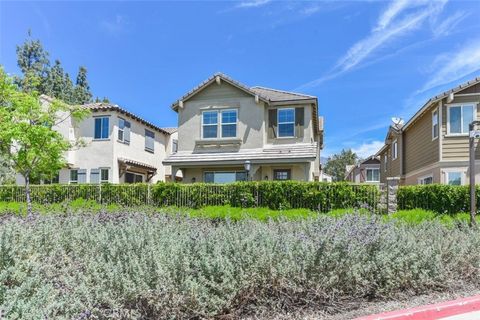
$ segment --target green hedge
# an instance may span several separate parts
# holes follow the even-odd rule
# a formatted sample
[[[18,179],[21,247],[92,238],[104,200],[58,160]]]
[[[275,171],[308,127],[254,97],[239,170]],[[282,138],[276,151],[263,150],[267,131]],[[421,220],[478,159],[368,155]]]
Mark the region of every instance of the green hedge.
[[[469,190],[469,186],[453,186],[447,185],[434,184],[430,185],[403,186],[399,188],[398,197],[398,203],[399,209],[412,209],[419,208],[434,211],[438,213],[453,214],[461,212],[468,212],[470,207],[469,203],[470,201]],[[477,194],[477,208],[480,208],[480,186],[477,186],[476,196]]]
[[[113,185],[109,184],[97,185],[53,185],[31,186],[32,201],[39,203],[56,203],[78,199],[93,200],[103,204],[136,205],[177,206],[197,208],[209,205],[230,205],[236,207],[249,207],[262,206],[274,209],[305,208],[321,211],[327,211],[340,208],[365,207],[375,210],[379,204],[380,194],[378,187],[369,185],[356,185],[340,183],[300,182],[295,181],[277,182],[261,181],[263,182],[241,182],[220,185],[198,183],[194,184],[160,183],[153,185],[144,184],[124,185]],[[25,201],[24,186],[0,186],[0,201]]]

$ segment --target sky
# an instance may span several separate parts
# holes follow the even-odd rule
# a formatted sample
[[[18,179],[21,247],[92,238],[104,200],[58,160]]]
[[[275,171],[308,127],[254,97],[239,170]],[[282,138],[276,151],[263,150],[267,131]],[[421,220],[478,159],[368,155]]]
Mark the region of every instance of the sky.
[[[351,147],[360,157],[367,157],[380,149],[393,116],[407,120],[432,96],[480,75],[480,1],[425,0],[365,1],[283,1],[261,0],[219,1],[135,1],[31,2],[2,0],[0,4],[0,63],[9,74],[20,74],[16,62],[16,46],[25,41],[29,29],[34,39],[40,39],[53,61],[59,58],[67,72],[75,76],[79,66],[86,66],[93,96],[107,97],[113,102],[160,126],[166,127],[177,126],[176,113],[169,108],[173,102],[215,72],[222,72],[249,86],[257,85],[318,96],[320,115],[325,118],[325,148],[320,155],[327,156]]]

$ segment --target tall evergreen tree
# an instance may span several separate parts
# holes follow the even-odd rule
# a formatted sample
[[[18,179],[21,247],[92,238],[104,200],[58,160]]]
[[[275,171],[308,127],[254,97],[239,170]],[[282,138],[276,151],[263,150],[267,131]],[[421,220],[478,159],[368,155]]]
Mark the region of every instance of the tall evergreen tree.
[[[57,98],[62,100],[68,102],[66,94],[66,75],[60,61],[55,59],[55,64],[50,70],[47,77],[45,85],[45,93],[49,96]]]
[[[89,85],[87,79],[87,69],[83,66],[82,65],[79,69],[76,80],[76,85],[74,91],[74,99],[76,104],[84,104],[90,102],[91,102],[92,98],[92,94],[91,94]]]
[[[71,104],[75,104],[74,91],[74,86],[72,81],[68,73],[66,73],[64,79],[65,79],[64,86],[64,102]]]
[[[17,56],[17,63],[23,74],[23,78],[15,81],[26,91],[36,91],[41,93],[45,93],[45,81],[48,75],[49,65],[48,52],[44,50],[43,46],[39,39],[35,40],[31,38],[31,33],[29,30],[28,35],[28,39],[21,45],[17,46],[16,50]],[[35,81],[31,81],[34,77]]]

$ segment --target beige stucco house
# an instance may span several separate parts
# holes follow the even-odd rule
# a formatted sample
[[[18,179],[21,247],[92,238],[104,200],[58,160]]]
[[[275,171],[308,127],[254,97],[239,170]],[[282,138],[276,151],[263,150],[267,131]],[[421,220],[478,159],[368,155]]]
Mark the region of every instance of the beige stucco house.
[[[357,183],[376,184],[380,184],[380,161],[378,157],[374,156],[371,156],[355,165],[350,165],[346,167],[345,180],[353,183]]]
[[[68,114],[60,115],[61,121],[54,129],[60,132],[67,139],[72,142],[81,140],[85,146],[79,147],[67,152],[66,157],[67,167],[63,169],[49,181],[42,181],[46,183],[78,184],[83,183],[101,183],[105,182],[114,183],[153,183],[171,179],[171,168],[162,164],[163,160],[170,154],[176,151],[177,141],[177,135],[176,128],[161,128],[116,105],[105,103],[93,103],[83,106],[91,111],[90,116],[77,123]],[[23,184],[25,179],[18,174],[16,183]],[[42,96],[43,103],[49,103],[50,97]]]
[[[468,178],[469,141],[468,126],[473,120],[479,120],[480,86],[480,77],[445,92],[432,98],[404,125],[400,122],[390,127],[385,140],[385,144],[377,154],[381,161],[381,181],[385,182],[388,177],[399,177],[400,183],[405,185],[438,183],[447,184],[467,184]],[[480,149],[477,144],[476,151],[476,181],[480,184]]]
[[[171,106],[178,114],[178,151],[162,162],[172,166],[172,172],[181,171],[184,182],[212,182],[221,183],[242,180],[282,180],[289,179],[307,181],[319,180],[320,170],[319,156],[322,148],[323,128],[322,118],[318,117],[318,103],[316,97],[308,95],[261,87],[248,87],[221,73],[217,73],[187,93]],[[245,170],[245,162],[250,162],[250,172]]]

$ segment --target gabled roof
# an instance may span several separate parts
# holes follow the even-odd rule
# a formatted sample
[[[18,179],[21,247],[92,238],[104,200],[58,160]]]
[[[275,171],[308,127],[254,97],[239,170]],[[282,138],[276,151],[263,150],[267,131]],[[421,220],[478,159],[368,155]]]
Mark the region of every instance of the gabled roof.
[[[172,134],[178,131],[178,128],[176,127],[162,127],[162,130],[166,131],[171,134]]]
[[[180,101],[184,101],[187,100],[204,89],[217,80],[218,78],[243,91],[253,96],[258,95],[260,100],[268,103],[268,98],[265,97],[253,91],[247,86],[222,73],[217,72],[195,87],[180,98],[172,104],[172,109],[177,110],[179,105]]]
[[[268,104],[272,102],[296,101],[301,100],[315,100],[318,99],[314,96],[269,88],[257,86],[249,87],[222,73],[216,73],[188,92],[183,96],[172,104],[172,108],[177,111],[180,101],[187,100],[207,87],[218,79],[222,80],[228,83],[253,96],[258,96],[258,99]]]
[[[419,111],[417,111],[413,117],[403,126],[402,130],[406,130],[416,119],[418,117],[434,103],[435,103],[449,96],[449,95],[453,93],[454,94],[476,84],[480,83],[480,77],[477,77],[474,79],[466,82],[459,85],[458,86],[441,93],[431,98],[421,107]]]
[[[251,90],[261,96],[266,97],[270,101],[275,102],[284,101],[301,100],[305,100],[316,99],[316,97],[314,96],[291,92],[280,90],[269,88],[259,86],[251,87]]]
[[[130,117],[151,128],[155,130],[165,134],[170,135],[171,133],[159,127],[148,121],[143,119],[136,115],[116,105],[108,103],[89,103],[91,104],[86,104],[82,106],[84,107],[94,111],[116,111],[120,113]]]

